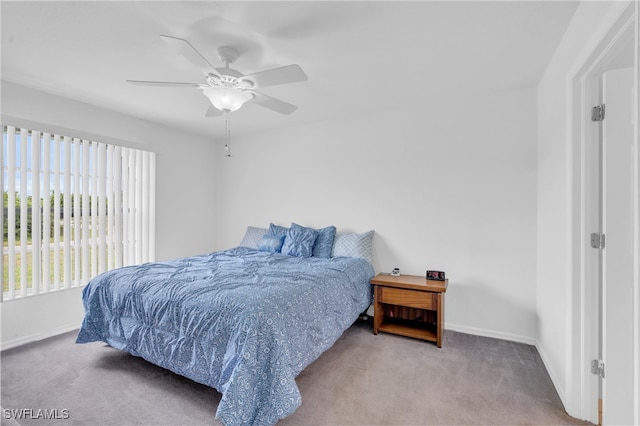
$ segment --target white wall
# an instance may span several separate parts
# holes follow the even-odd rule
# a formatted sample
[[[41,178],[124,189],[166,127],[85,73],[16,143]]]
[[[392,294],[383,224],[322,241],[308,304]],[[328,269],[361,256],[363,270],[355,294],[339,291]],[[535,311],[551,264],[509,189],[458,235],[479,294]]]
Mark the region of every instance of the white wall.
[[[571,139],[571,84],[575,74],[595,47],[615,16],[626,6],[626,2],[581,2],[538,87],[538,145],[537,274],[539,330],[538,347],[548,370],[568,413],[581,419],[589,411],[588,407],[581,406],[582,371],[579,371],[581,325],[579,312],[575,309],[581,302],[581,295],[574,287],[572,248],[572,231],[579,223],[580,212],[572,209],[572,199],[580,190],[579,176],[573,177],[575,157]]]
[[[216,146],[211,140],[133,118],[122,114],[2,81],[2,111],[3,123],[30,126],[35,130],[58,131],[65,135],[89,138],[102,142],[111,142],[155,152],[157,175],[156,204],[156,259],[161,260],[212,251],[217,244],[214,226],[214,189],[208,185],[214,178],[213,162],[217,153]],[[55,334],[59,332],[79,327],[83,312],[80,295],[76,289],[59,294],[41,295],[34,298],[0,303],[2,326],[2,348]]]
[[[257,135],[232,138],[232,158],[218,158],[217,176],[219,248],[234,246],[240,242],[247,225],[268,226],[269,221],[288,226],[293,221],[303,225],[321,227],[333,224],[341,231],[364,231],[375,228],[374,253],[376,271],[387,271],[398,266],[403,273],[423,275],[428,268],[445,270],[450,280],[446,298],[445,325],[449,328],[533,343],[537,333],[536,296],[536,93],[528,90],[453,98],[425,99],[419,107],[337,122],[314,124]]]

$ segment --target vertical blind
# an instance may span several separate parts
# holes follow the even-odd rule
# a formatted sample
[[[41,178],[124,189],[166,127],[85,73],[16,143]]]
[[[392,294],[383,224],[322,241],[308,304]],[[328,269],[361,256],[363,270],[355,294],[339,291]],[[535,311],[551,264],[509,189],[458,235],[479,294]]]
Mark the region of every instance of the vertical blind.
[[[3,225],[3,261],[0,265],[3,286],[2,301],[85,285],[91,277],[114,268],[155,260],[155,153],[49,133],[3,125],[3,148],[1,154],[2,173],[0,179],[3,190],[3,208],[1,214]]]

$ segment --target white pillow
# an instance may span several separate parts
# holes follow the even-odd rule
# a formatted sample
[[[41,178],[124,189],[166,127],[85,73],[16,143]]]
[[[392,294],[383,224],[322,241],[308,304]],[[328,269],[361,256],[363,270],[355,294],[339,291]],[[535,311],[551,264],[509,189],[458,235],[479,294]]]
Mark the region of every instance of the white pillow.
[[[261,240],[266,233],[268,229],[248,226],[245,234],[240,244],[241,247],[245,247],[257,249]]]
[[[331,257],[348,257],[363,258],[372,263],[372,244],[374,233],[374,229],[367,232],[359,234],[354,233],[342,234],[336,234]]]

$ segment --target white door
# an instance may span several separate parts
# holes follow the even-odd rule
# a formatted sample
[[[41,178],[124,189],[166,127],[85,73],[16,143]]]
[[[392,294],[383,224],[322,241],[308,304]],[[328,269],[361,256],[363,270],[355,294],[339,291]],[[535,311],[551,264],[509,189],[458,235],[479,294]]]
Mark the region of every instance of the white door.
[[[633,67],[606,71],[603,75],[602,95],[605,106],[605,117],[602,128],[602,216],[605,247],[602,251],[602,294],[603,318],[602,354],[606,372],[602,381],[603,415],[603,425],[633,425],[634,404],[633,346],[633,207]]]

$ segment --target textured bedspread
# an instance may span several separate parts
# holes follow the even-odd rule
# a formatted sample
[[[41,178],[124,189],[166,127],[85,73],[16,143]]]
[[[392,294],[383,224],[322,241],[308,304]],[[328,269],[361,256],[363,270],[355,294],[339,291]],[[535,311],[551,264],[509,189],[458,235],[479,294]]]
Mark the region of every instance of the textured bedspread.
[[[77,339],[78,343],[101,341],[222,392],[216,416],[227,425],[252,424],[271,425],[294,412],[302,401],[294,378],[308,365],[328,349],[369,305],[371,300],[369,280],[373,275],[373,268],[367,260],[342,257],[329,259],[292,257],[239,247],[233,249],[200,256],[122,268],[105,273],[92,280],[83,291],[85,317]]]

